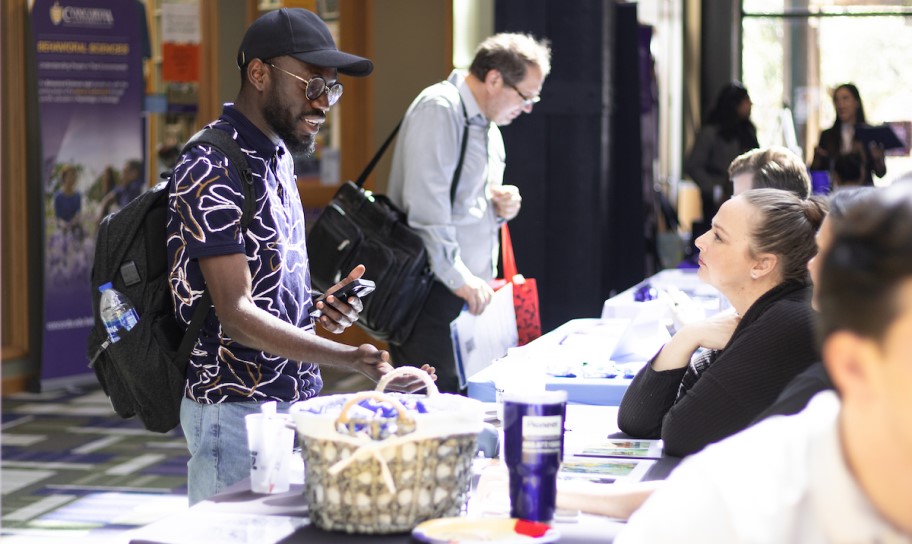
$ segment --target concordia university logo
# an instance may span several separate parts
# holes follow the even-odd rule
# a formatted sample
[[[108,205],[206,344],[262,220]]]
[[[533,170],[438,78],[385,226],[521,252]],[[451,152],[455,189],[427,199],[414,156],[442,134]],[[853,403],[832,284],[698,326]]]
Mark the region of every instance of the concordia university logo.
[[[61,6],[58,0],[51,6],[49,15],[51,22],[56,26],[62,24],[69,26],[96,27],[112,27],[114,23],[114,18],[111,10],[99,8],[87,8],[68,6]]]
[[[50,9],[50,19],[52,23],[56,26],[60,24],[62,20],[63,16],[63,8],[59,4],[59,2],[55,2]]]

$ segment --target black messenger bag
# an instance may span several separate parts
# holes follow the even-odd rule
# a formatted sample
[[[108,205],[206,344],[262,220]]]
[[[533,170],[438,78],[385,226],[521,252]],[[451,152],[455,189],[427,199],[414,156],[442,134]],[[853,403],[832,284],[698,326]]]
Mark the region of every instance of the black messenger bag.
[[[398,345],[407,340],[430,291],[434,279],[422,239],[408,224],[406,215],[387,198],[363,188],[365,181],[401,127],[401,120],[356,181],[345,182],[319,216],[306,237],[313,286],[324,292],[347,275],[358,263],[366,266],[365,276],[376,283],[375,291],[363,299],[364,307],[357,324],[374,338]],[[462,167],[468,136],[467,119],[463,131],[460,155],[451,184],[450,197],[452,202]]]

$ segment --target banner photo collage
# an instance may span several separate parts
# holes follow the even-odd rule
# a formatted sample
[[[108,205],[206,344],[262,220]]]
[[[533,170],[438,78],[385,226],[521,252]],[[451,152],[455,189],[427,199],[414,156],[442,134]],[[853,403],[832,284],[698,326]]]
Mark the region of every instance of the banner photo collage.
[[[144,93],[143,65],[145,17],[143,5],[133,0],[35,0],[31,16],[36,61],[42,170],[40,187],[44,209],[44,315],[42,381],[90,372],[86,355],[87,335],[92,323],[90,280],[97,226],[103,216],[122,207],[147,187],[144,159],[142,104]]]

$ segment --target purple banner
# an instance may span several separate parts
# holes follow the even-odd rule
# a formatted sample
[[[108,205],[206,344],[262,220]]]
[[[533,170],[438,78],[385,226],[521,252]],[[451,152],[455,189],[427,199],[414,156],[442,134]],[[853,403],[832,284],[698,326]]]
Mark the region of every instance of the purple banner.
[[[36,0],[31,13],[36,58],[41,140],[45,246],[42,380],[88,373],[86,352],[88,331],[92,323],[90,277],[98,222],[104,215],[118,209],[146,187],[141,111],[144,89],[141,36],[144,25],[139,4],[132,0]]]

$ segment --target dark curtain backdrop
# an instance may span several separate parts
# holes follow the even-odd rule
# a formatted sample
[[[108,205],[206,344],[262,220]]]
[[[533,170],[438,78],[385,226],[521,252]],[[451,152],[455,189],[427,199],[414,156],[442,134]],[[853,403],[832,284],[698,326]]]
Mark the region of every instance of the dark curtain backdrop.
[[[640,93],[637,4],[616,5],[611,1],[581,0],[569,3],[544,0],[499,0],[495,6],[495,31],[526,32],[552,41],[552,70],[542,90],[542,99],[531,115],[524,115],[503,129],[507,152],[505,183],[518,185],[523,195],[523,209],[510,226],[520,273],[538,279],[543,330],[548,331],[573,318],[599,317],[604,299],[639,282],[645,274],[644,206],[640,136]]]

